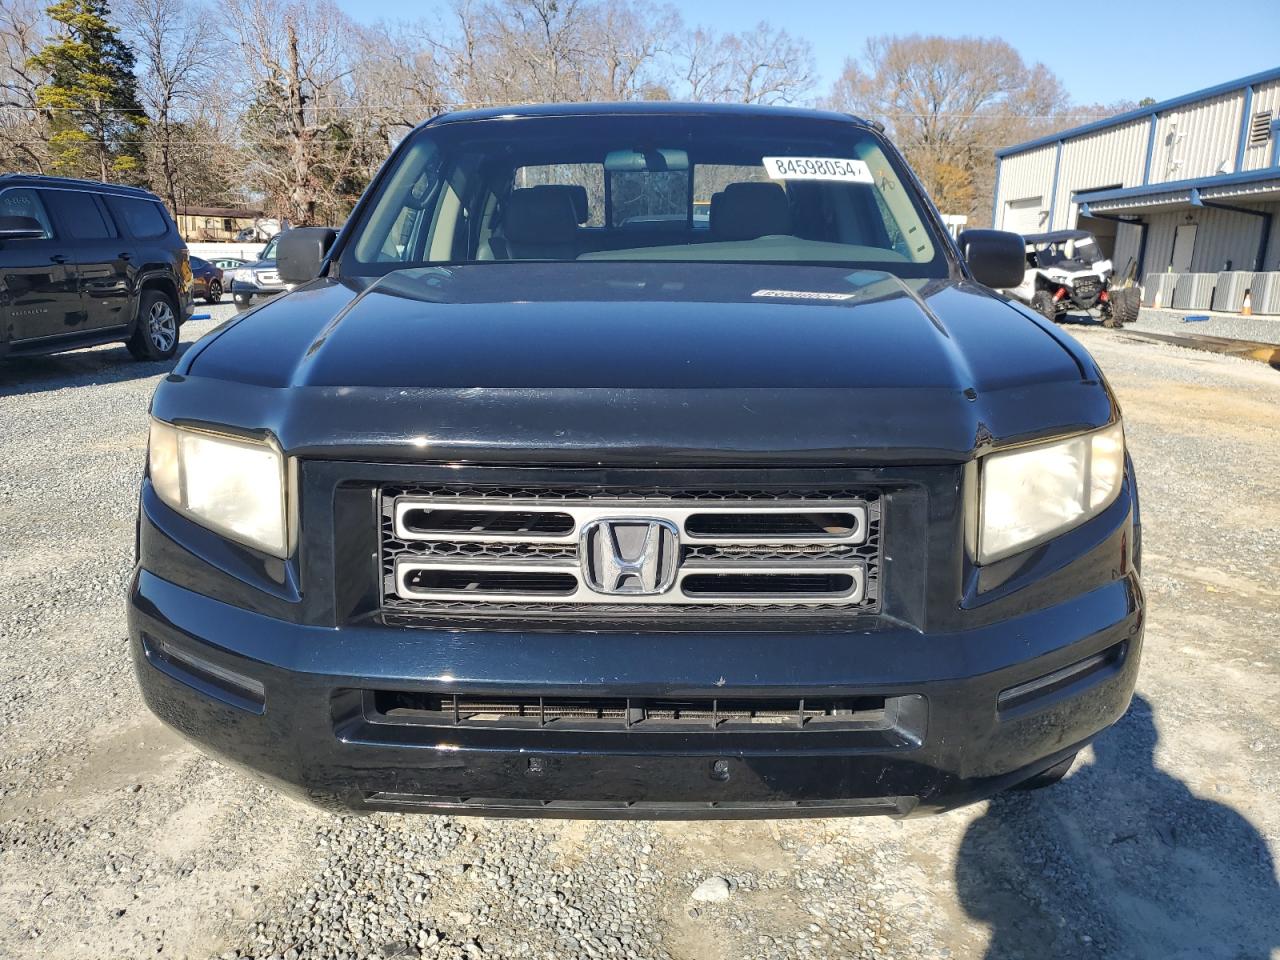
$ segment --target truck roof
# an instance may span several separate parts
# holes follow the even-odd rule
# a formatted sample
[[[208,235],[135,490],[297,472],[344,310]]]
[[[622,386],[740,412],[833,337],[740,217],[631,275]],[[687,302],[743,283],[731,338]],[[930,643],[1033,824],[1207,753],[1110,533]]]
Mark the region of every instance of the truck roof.
[[[623,115],[642,116],[703,116],[788,117],[797,119],[853,122],[883,131],[883,125],[846,113],[789,106],[663,101],[629,101],[625,102],[602,102],[535,104],[484,107],[447,112],[427,120],[420,126],[425,126],[479,120],[549,117]]]

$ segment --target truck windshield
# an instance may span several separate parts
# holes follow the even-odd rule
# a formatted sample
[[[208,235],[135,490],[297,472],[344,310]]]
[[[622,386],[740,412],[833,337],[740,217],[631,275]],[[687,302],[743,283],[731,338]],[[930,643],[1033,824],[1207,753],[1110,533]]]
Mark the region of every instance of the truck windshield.
[[[421,128],[399,149],[374,194],[367,198],[341,260],[344,274],[380,274],[407,267],[478,262],[573,261],[775,262],[869,267],[912,278],[946,277],[950,264],[920,195],[878,135],[863,125],[818,117],[626,114],[482,119],[445,122]]]

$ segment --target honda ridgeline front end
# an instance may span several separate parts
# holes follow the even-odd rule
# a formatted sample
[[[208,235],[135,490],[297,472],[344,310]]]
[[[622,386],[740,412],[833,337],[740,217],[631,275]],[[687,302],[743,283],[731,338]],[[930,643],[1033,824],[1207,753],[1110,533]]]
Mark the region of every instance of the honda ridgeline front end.
[[[845,115],[763,108],[645,104],[506,109],[445,115],[423,124],[396,149],[339,234],[297,229],[280,245],[280,271],[301,286],[235,318],[193,345],[155,392],[129,607],[133,660],[149,708],[204,749],[299,796],[332,807],[538,816],[700,818],[934,813],[1064,771],[1073,755],[1127,710],[1138,666],[1143,628],[1138,500],[1117,402],[1089,353],[1041,316],[991,291],[1022,272],[1022,241],[986,230],[951,241],[916,180],[877,127]]]

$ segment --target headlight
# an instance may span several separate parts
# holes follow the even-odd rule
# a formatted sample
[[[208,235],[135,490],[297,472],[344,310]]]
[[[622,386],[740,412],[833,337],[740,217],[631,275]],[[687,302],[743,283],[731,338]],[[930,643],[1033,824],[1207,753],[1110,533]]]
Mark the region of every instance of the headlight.
[[[149,448],[149,474],[155,491],[168,505],[228,537],[282,558],[288,554],[285,467],[283,453],[268,443],[176,427],[152,419]]]
[[[984,457],[981,462],[980,503],[977,550],[979,563],[988,563],[1041,543],[1099,514],[1114,501],[1120,489],[1124,471],[1124,441],[1122,424],[1118,421],[1102,430],[1068,439]]]
[[[241,282],[246,282],[250,283],[255,282],[255,276],[253,271],[249,269],[237,269],[234,275],[234,279]]]

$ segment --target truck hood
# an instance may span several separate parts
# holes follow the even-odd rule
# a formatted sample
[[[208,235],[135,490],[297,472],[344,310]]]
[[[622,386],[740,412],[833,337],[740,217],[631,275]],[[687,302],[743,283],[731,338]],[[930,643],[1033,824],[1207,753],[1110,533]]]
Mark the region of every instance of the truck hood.
[[[290,453],[305,456],[462,461],[630,463],[952,461],[968,459],[984,444],[1099,426],[1112,417],[1110,396],[1087,355],[1030,313],[965,280],[900,280],[886,273],[832,268],[733,264],[490,264],[398,271],[371,283],[318,281],[230,322],[193,349],[155,396],[157,416],[273,433]]]

